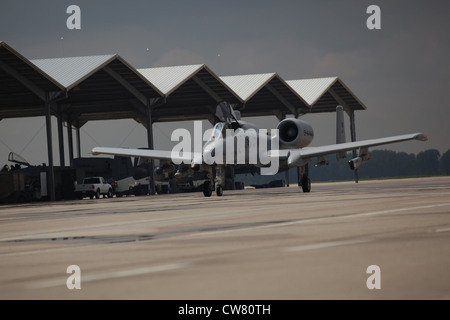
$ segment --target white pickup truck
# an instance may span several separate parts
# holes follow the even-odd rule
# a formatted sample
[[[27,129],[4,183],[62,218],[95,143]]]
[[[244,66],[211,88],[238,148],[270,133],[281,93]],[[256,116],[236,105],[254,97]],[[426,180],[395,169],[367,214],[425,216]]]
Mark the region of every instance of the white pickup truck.
[[[75,184],[75,189],[74,191],[78,199],[82,199],[88,195],[92,200],[94,196],[98,199],[102,195],[109,198],[113,197],[113,190],[112,186],[103,179],[103,177],[85,177],[82,184]]]

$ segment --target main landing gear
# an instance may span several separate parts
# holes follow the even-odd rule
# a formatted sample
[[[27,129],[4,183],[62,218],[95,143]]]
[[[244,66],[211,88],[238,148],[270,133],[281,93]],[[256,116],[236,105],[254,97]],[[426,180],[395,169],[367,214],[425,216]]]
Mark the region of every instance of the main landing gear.
[[[309,168],[307,163],[306,165],[302,167],[298,167],[298,183],[299,187],[301,187],[304,193],[309,193],[311,190],[311,181],[309,177],[308,178],[309,172]]]
[[[210,181],[205,181],[203,185],[203,193],[205,197],[211,197],[212,193],[214,190],[214,183],[213,183]],[[216,194],[218,196],[223,196],[223,188],[221,185],[217,185],[215,188]]]

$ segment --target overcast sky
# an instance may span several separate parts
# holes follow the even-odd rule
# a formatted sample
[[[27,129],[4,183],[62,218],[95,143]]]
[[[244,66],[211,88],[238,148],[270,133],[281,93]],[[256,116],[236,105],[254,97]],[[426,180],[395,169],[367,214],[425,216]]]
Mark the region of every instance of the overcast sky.
[[[369,109],[356,112],[356,134],[358,140],[422,131],[430,137],[428,143],[408,142],[385,146],[384,149],[414,153],[433,148],[437,149],[442,153],[450,149],[449,103],[446,98],[450,85],[450,18],[450,1],[446,0],[374,0],[317,0],[306,1],[269,0],[114,1],[60,1],[45,1],[3,0],[0,4],[0,38],[29,59],[117,53],[136,68],[206,63],[217,75],[232,75],[276,72],[286,80],[320,77],[339,76]],[[31,119],[5,119],[0,122],[0,164],[6,163],[9,151],[17,152],[34,164],[47,162],[44,118]],[[90,122],[81,129],[83,157],[95,146],[146,147],[145,129],[131,120],[107,122]],[[334,114],[303,116],[312,125],[316,136],[313,145],[333,144],[335,139]],[[158,123],[154,128],[156,148],[167,148],[171,131],[181,125]],[[65,23],[69,16],[65,11],[71,3],[81,7],[81,30],[68,30]],[[371,3],[381,7],[381,30],[369,30],[365,24],[370,15],[365,12]],[[274,116],[262,119],[252,119],[259,125],[269,128],[275,127],[278,121]],[[55,149],[55,163],[60,163]],[[52,130],[56,138],[56,121]]]

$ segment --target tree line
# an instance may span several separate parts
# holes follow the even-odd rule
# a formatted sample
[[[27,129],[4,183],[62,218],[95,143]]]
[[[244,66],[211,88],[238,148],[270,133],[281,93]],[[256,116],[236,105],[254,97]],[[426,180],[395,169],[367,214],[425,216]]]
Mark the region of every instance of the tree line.
[[[439,151],[435,149],[430,149],[416,154],[410,154],[403,152],[398,152],[387,150],[375,150],[370,152],[370,160],[362,165],[358,170],[359,179],[372,179],[398,177],[414,177],[425,176],[450,175],[450,150],[441,155]],[[349,167],[348,160],[352,158],[352,154],[350,152],[345,160],[337,161],[334,155],[327,156],[329,164],[327,165],[316,167],[314,160],[309,163],[309,175],[312,181],[343,181],[354,180],[354,172]],[[285,180],[285,173],[283,172],[273,176],[265,176],[246,174],[236,175],[236,181],[242,181],[246,185],[257,185],[266,184],[274,180]],[[289,179],[291,184],[298,183],[296,167],[289,170]]]

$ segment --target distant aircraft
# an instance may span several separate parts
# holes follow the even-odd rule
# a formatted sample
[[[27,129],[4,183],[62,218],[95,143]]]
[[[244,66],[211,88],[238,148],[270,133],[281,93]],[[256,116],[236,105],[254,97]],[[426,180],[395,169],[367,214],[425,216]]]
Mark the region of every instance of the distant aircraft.
[[[336,144],[332,145],[316,147],[308,147],[314,138],[314,131],[308,123],[296,118],[288,118],[281,121],[275,130],[271,130],[271,134],[265,129],[259,129],[255,125],[239,119],[238,113],[226,102],[221,102],[216,109],[216,117],[218,121],[213,128],[211,136],[197,152],[184,149],[171,151],[139,149],[95,147],[92,151],[93,156],[102,154],[164,160],[166,164],[155,169],[155,174],[177,170],[175,165],[179,165],[175,178],[201,173],[205,174],[206,180],[203,185],[204,196],[210,197],[215,189],[217,196],[223,196],[224,168],[228,166],[254,165],[271,174],[276,174],[280,167],[299,167],[299,184],[304,192],[311,192],[311,181],[308,175],[308,164],[313,158],[317,158],[317,165],[327,164],[326,155],[335,154],[339,160],[346,157],[346,152],[356,150],[357,156],[348,162],[351,169],[355,170],[370,159],[368,148],[397,142],[412,140],[426,141],[427,137],[421,133],[417,133],[353,142],[345,142],[343,108],[337,106],[336,135]]]

